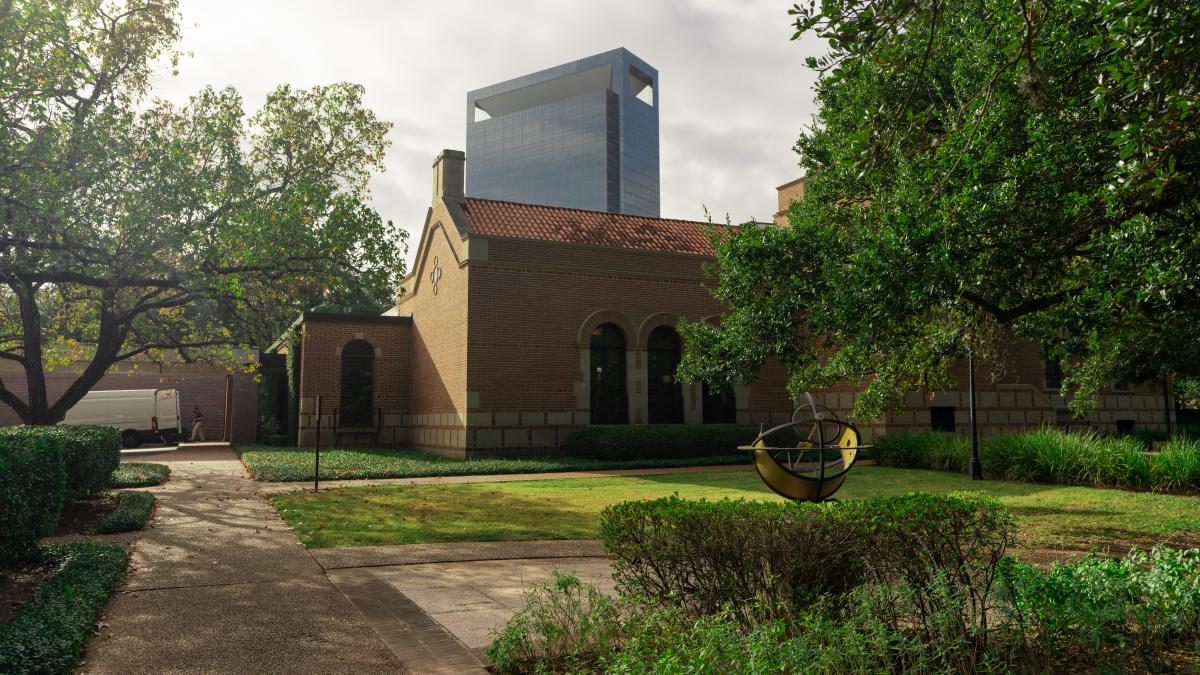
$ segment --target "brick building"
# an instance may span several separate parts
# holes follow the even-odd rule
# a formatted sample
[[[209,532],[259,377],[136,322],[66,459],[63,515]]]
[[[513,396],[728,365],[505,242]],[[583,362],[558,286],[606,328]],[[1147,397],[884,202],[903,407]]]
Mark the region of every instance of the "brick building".
[[[569,434],[588,424],[708,423],[712,422],[769,423],[785,421],[794,409],[784,387],[786,375],[778,364],[769,364],[754,385],[737,387],[731,398],[673,380],[682,345],[674,328],[679,319],[716,320],[724,308],[711,296],[703,266],[712,259],[707,224],[474,198],[463,195],[464,153],[447,150],[433,164],[433,193],[411,275],[404,280],[395,309],[383,316],[305,315],[300,319],[300,444],[313,442],[317,396],[321,399],[322,442],[404,444],[455,457],[503,454],[542,454],[559,446]],[[1053,378],[1033,346],[1014,345],[1001,379],[980,378],[979,419],[986,434],[1054,422],[1106,427],[1163,428],[1162,391],[1146,385],[1104,396],[1104,407],[1087,420],[1070,420]],[[905,409],[867,426],[868,433],[923,428],[962,429],[966,422],[966,396],[957,392],[910,393]],[[826,404],[844,414],[853,406],[855,390],[845,387],[817,393]],[[803,179],[780,187],[778,223],[784,224],[787,204],[803,195]]]

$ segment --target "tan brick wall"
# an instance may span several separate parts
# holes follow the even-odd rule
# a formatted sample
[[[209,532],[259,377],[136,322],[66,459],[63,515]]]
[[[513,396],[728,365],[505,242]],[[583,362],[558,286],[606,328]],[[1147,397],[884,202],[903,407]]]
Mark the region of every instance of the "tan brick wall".
[[[806,186],[806,178],[799,178],[783,185],[777,188],[778,211],[775,216],[775,222],[779,225],[787,225],[787,212],[792,203],[801,199],[804,197]]]
[[[383,430],[378,440],[380,444],[391,445],[404,443],[403,416],[409,408],[409,359],[411,327],[406,319],[394,317],[370,317],[363,319],[345,317],[335,319],[307,318],[301,327],[300,415],[298,441],[300,445],[311,445],[315,439],[316,414],[316,397],[320,396],[322,442],[349,445],[375,444],[376,439],[368,434],[343,435],[340,440],[335,436],[333,411],[340,406],[341,388],[341,349],[352,340],[365,340],[375,348],[375,362],[373,420],[378,421],[377,409],[382,408],[384,419]]]

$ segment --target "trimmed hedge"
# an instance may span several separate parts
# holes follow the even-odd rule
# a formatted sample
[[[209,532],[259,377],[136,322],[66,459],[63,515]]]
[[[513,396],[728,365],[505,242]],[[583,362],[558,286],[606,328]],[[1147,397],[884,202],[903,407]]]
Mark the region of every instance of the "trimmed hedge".
[[[124,492],[117,495],[118,505],[96,528],[99,533],[108,534],[142,530],[155,504],[155,498],[153,494],[148,492]]]
[[[60,562],[60,568],[29,598],[8,623],[0,627],[0,672],[14,674],[70,673],[92,630],[93,625],[128,564],[128,554],[123,546],[76,542],[47,547],[47,556]]]
[[[31,434],[17,429],[0,429],[0,566],[8,566],[39,558],[38,540],[52,532],[58,523],[62,508],[66,489],[66,474],[61,436],[47,434]]]
[[[92,497],[108,488],[111,474],[119,465],[121,445],[120,432],[114,427],[91,425],[75,426],[23,426],[12,429],[11,433],[21,436],[54,437],[62,445],[67,481],[67,498],[80,499]]]
[[[637,596],[683,608],[697,615],[713,614],[729,604],[736,608],[753,607],[759,599],[787,612],[798,611],[823,594],[840,595],[863,583],[903,583],[916,589],[945,585],[947,594],[920,598],[932,609],[942,610],[960,598],[985,599],[1005,549],[1015,541],[1016,520],[994,499],[975,494],[932,495],[915,493],[898,497],[820,504],[687,500],[674,497],[642,502],[627,502],[607,507],[601,514],[600,537],[608,555],[614,558],[614,577],[623,596]],[[968,626],[983,620],[980,603],[959,618]]]
[[[165,482],[170,474],[170,467],[164,464],[140,462],[127,462],[119,465],[113,472],[110,479],[110,487],[115,489],[156,486]]]
[[[760,432],[755,425],[713,425],[593,425],[575,432],[561,445],[561,449],[570,456],[608,460],[659,458],[681,458],[737,455],[737,446],[750,444]]]

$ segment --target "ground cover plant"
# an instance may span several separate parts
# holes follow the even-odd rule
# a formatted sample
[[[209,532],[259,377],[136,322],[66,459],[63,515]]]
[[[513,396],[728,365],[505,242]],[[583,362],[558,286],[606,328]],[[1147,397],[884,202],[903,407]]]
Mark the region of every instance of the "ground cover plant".
[[[320,478],[326,480],[477,475],[671,467],[701,465],[741,464],[746,461],[745,455],[731,455],[675,458],[599,459],[572,457],[455,459],[407,448],[333,448],[321,450]],[[270,482],[313,481],[314,449],[305,448],[246,445],[236,447],[239,456],[255,480]]]
[[[155,505],[155,498],[153,494],[148,492],[124,492],[117,495],[117,508],[108,515],[97,527],[98,533],[109,534],[142,530]]]
[[[36,673],[70,673],[92,630],[92,626],[128,564],[128,554],[123,546],[76,542],[46,547],[46,557],[58,565],[57,571],[32,595],[0,630],[0,672],[15,674]]]
[[[170,475],[170,467],[164,464],[140,462],[122,463],[112,472],[110,486],[115,489],[122,488],[149,487],[159,485],[165,482]]]
[[[1148,453],[1139,439],[1085,431],[1074,432],[1048,428],[981,439],[980,458],[986,476],[1010,480],[1195,494],[1200,494],[1200,440],[1179,437],[1157,451]],[[970,454],[969,443],[965,437],[939,432],[919,432],[907,434],[887,434],[875,440],[876,460],[880,465],[966,472]]]
[[[755,472],[725,469],[671,474],[462,484],[349,487],[315,493],[298,492],[273,495],[271,499],[284,519],[307,547],[350,546],[433,542],[597,538],[602,509],[618,502],[663,498],[676,494],[685,499],[741,499],[772,502],[782,499],[767,489]],[[917,490],[939,495],[974,489],[996,498],[1018,518],[1018,546],[1024,555],[1048,558],[1065,551],[1123,552],[1132,545],[1150,546],[1165,540],[1180,545],[1200,545],[1200,499],[1186,496],[992,480],[974,483],[959,473],[863,466],[855,468],[837,497],[844,500],[900,495]]]
[[[819,505],[767,505],[737,501],[706,503],[671,498],[645,503],[622,503],[605,510],[601,529],[606,550],[613,556],[619,597],[608,597],[572,575],[560,575],[530,591],[527,606],[497,633],[487,656],[500,672],[1024,672],[1194,669],[1200,662],[1195,647],[1200,631],[1200,550],[1181,551],[1164,547],[1132,552],[1123,559],[1089,557],[1040,569],[1003,555],[1015,536],[1016,521],[996,499],[966,493],[944,496],[917,494]],[[824,574],[795,575],[788,593],[771,586],[776,559],[764,553],[757,536],[736,537],[725,546],[714,545],[726,532],[718,528],[736,520],[781,538],[807,539],[815,530],[836,534],[839,540],[816,544],[814,558],[832,549],[846,549],[839,584],[824,584]]]

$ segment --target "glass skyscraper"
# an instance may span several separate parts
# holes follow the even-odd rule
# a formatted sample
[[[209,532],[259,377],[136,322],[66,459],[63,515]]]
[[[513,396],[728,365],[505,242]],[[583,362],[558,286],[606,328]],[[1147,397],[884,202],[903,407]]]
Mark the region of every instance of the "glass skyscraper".
[[[656,217],[660,215],[658,129],[658,76],[657,71],[624,47],[467,92],[466,191],[467,196]]]

